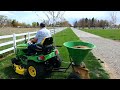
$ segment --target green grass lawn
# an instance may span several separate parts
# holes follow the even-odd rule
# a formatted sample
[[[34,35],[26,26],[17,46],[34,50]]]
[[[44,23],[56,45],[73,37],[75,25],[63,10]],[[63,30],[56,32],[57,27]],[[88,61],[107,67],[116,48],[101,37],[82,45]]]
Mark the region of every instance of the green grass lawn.
[[[108,38],[114,40],[120,40],[120,30],[118,29],[84,29],[82,30],[96,35],[97,35],[101,36],[105,38]]]
[[[60,45],[63,47],[58,47],[58,49],[60,53],[60,55],[64,62],[62,64],[63,67],[67,67],[69,64],[69,54],[66,48],[66,47],[63,46],[63,43],[69,41],[78,41],[79,39],[73,32],[70,28],[68,28],[64,30],[54,35],[56,36],[53,36],[53,39],[56,41],[54,42],[56,45]],[[98,62],[98,61],[92,53],[90,52],[84,61],[86,65],[87,69],[88,68],[90,72],[90,78],[93,79],[109,79],[109,76],[103,68],[100,62]],[[13,54],[9,56],[0,61],[0,78],[3,79],[8,79],[13,78],[18,79],[22,79],[26,78],[25,76],[21,76],[15,73],[12,67],[11,60],[11,58],[13,58],[16,56]],[[66,73],[62,72],[56,72],[52,73],[51,77],[46,79],[66,79],[71,72],[72,72],[72,68],[70,67],[67,71]],[[67,63],[64,63],[65,62]]]

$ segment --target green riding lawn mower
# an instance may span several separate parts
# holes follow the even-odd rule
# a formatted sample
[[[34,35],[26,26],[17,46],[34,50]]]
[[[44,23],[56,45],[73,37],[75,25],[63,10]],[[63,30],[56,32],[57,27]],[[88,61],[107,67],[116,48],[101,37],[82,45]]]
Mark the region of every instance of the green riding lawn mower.
[[[67,72],[66,71],[70,66],[72,66],[72,74],[71,72],[67,79],[89,79],[89,71],[86,67],[83,61],[89,52],[94,48],[95,48],[95,45],[92,44],[87,42],[77,41],[72,41],[66,42],[63,44],[67,49],[69,53],[70,63],[68,66],[69,67],[61,67],[62,60],[59,53],[58,49],[53,45],[53,38],[51,37],[47,37],[49,38],[45,38],[42,43],[41,46],[37,45],[38,47],[38,48],[34,54],[27,53],[28,51],[28,45],[30,44],[26,43],[17,45],[16,52],[16,57],[12,59],[12,64],[15,71],[17,73],[21,75],[27,75],[31,78],[45,78],[51,75],[52,72],[54,71],[58,72],[57,71]],[[26,42],[26,39],[25,40]]]
[[[47,38],[45,38],[43,43],[36,51],[37,52],[33,54],[33,52],[31,55],[27,53],[28,51],[28,45],[30,44],[26,43],[17,45],[16,52],[16,57],[12,59],[12,64],[15,71],[17,73],[21,75],[27,75],[31,77],[32,78],[44,78],[50,75],[53,69],[54,69],[58,70],[61,65],[61,60],[58,49],[56,49],[53,45],[53,38],[51,37]],[[39,45],[37,46],[39,47]]]

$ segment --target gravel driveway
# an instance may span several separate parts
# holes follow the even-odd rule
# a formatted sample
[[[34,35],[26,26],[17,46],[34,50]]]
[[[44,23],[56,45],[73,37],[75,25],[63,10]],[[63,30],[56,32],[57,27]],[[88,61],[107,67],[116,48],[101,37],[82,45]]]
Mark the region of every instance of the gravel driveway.
[[[120,79],[120,42],[115,41],[100,37],[101,36],[97,36],[83,31],[73,28],[71,28],[75,34],[79,37],[80,37],[81,40],[86,41],[92,43],[96,45],[96,49],[95,47],[92,51],[94,55],[97,59],[101,59],[104,63],[103,62],[103,67],[105,67],[105,69],[109,74],[111,79]]]

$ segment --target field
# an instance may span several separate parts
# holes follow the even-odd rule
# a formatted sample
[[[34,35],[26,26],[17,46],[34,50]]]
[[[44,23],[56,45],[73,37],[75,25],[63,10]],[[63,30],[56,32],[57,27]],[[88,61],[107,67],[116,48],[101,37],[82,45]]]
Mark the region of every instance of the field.
[[[113,40],[120,41],[120,30],[118,29],[83,29],[83,31],[91,33],[97,35],[101,36],[105,38],[108,38]]]
[[[0,28],[0,36],[5,35],[10,35],[14,33],[19,34],[20,33],[33,32],[39,30],[39,28],[14,28],[10,27],[6,27],[4,28]]]
[[[14,33],[17,34],[21,33],[32,32],[37,31],[41,28],[17,28],[7,27],[3,27],[5,28],[0,28],[0,36],[5,35],[10,35]],[[52,27],[48,27],[48,29],[52,29]]]
[[[64,62],[63,61],[62,66],[66,67],[68,66],[70,62],[69,61],[69,54],[67,50],[63,45],[64,42],[71,41],[78,41],[79,39],[72,31],[70,28],[66,29],[56,34],[55,33],[55,38],[52,38],[56,40],[55,41],[56,45],[60,45],[63,47],[58,47],[58,49],[60,53],[60,55]],[[91,52],[86,58],[84,61],[86,65],[90,72],[90,78],[93,79],[109,79],[109,76],[102,66],[100,62],[95,58]],[[11,55],[6,57],[0,61],[0,78],[3,79],[24,79],[28,77],[21,76],[15,73],[12,67],[11,60],[11,59],[15,57],[15,55],[13,54]],[[68,77],[68,76],[72,71],[71,66],[67,71],[66,73],[62,72],[56,72],[51,74],[53,75],[49,78],[47,79],[64,79]]]

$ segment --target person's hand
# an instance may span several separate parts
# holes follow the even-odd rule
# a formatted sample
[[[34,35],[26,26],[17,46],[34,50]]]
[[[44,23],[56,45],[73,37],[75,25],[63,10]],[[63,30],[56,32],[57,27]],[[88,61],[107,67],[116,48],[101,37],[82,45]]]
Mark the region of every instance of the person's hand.
[[[30,40],[26,43],[31,44],[32,44],[32,42]]]
[[[35,44],[37,42],[34,40],[37,40],[33,38],[29,40],[28,43],[31,44]]]

